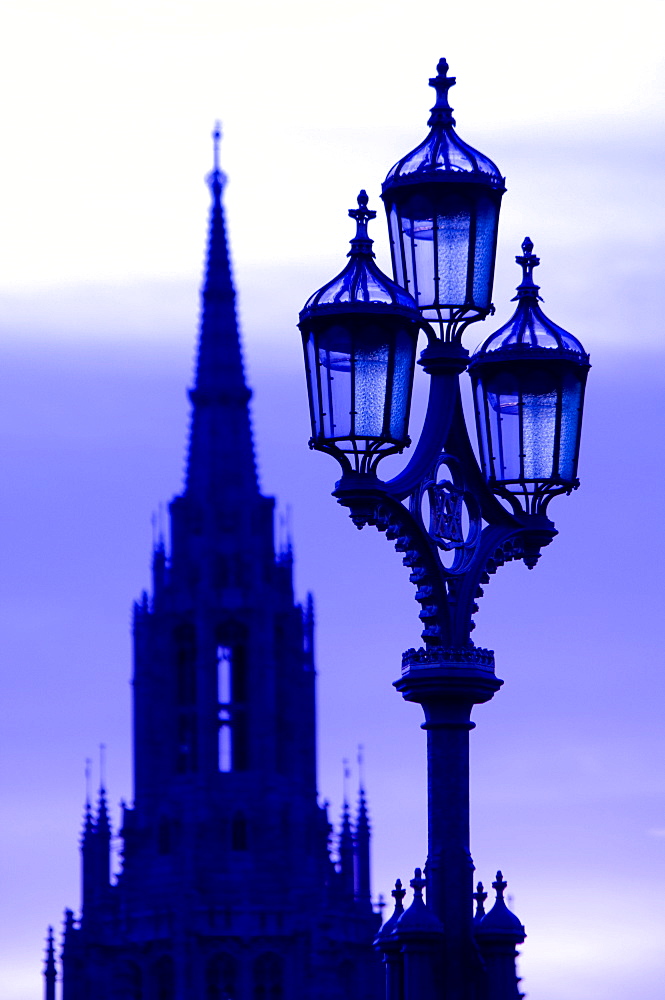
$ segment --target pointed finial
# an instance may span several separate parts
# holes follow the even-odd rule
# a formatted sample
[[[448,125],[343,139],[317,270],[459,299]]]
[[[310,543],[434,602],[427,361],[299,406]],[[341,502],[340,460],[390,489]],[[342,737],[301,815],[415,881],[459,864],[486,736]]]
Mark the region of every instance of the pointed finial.
[[[212,134],[213,142],[213,171],[218,172],[220,168],[219,154],[220,148],[220,143],[222,134],[221,127],[221,123],[218,119],[215,124]]]
[[[403,900],[406,895],[406,890],[403,888],[401,879],[398,878],[395,883],[395,888],[390,892],[395,901],[395,912],[399,913],[403,912]]]
[[[507,884],[503,878],[502,872],[497,870],[496,881],[492,882],[492,887],[496,890],[497,900],[503,901],[504,897],[504,892],[507,886]]]
[[[483,883],[479,881],[477,884],[477,891],[473,894],[473,898],[476,902],[476,908],[475,919],[478,920],[482,918],[485,914],[485,909],[484,905],[488,895],[484,890]]]
[[[517,263],[521,265],[523,273],[521,282],[517,289],[517,294],[514,298],[513,301],[526,297],[541,299],[538,294],[539,288],[533,281],[533,269],[540,264],[540,259],[532,253],[534,245],[531,239],[527,235],[521,245],[522,255],[517,255],[515,259]]]
[[[343,759],[343,798],[344,808],[348,813],[348,782],[351,776],[348,759]]]
[[[45,996],[46,1000],[55,1000],[57,972],[55,954],[53,927],[49,925],[48,932],[44,973],[46,984],[46,989]]]
[[[100,768],[100,795],[104,795],[106,790],[105,786],[106,784],[105,780],[106,762],[106,745],[100,742],[99,746]]]
[[[414,901],[418,899],[422,901],[423,895],[423,890],[427,883],[425,878],[422,877],[422,871],[420,868],[416,868],[414,872],[414,878],[410,880],[410,884],[414,891]]]
[[[221,127],[221,123],[217,121],[212,132],[213,146],[213,168],[207,179],[214,196],[219,197],[225,183],[226,178],[220,167],[220,146],[222,134]]]
[[[367,228],[368,222],[376,217],[376,211],[368,209],[368,195],[363,188],[359,193],[357,197],[358,208],[348,210],[349,216],[356,220],[356,233],[354,238],[350,241],[351,249],[347,256],[362,255],[367,255],[374,257],[372,249],[373,241],[369,238]]]
[[[357,758],[359,782],[359,790],[361,799],[364,798],[364,749],[363,745],[358,745],[357,752]]]
[[[286,556],[292,556],[293,552],[292,537],[292,508],[290,504],[287,504],[285,508],[285,532]]]
[[[456,125],[448,99],[448,93],[451,87],[455,85],[456,78],[447,76],[449,67],[445,58],[441,58],[437,65],[437,76],[429,79],[429,85],[435,89],[437,96],[435,104],[431,109],[431,114],[428,122],[428,126],[441,125],[447,127]]]
[[[92,793],[91,784],[92,762],[90,758],[86,758],[85,765],[86,803],[87,810],[90,808],[91,798]]]

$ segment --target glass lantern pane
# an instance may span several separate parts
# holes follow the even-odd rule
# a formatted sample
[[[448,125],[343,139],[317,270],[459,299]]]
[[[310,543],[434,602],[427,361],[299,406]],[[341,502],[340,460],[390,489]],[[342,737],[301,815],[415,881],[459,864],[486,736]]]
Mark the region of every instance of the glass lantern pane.
[[[402,250],[402,244],[398,212],[397,207],[393,205],[390,212],[389,221],[394,280],[405,289],[407,286]]]
[[[557,415],[557,391],[553,390],[546,393],[524,393],[522,398],[523,424],[524,478],[546,480],[552,477]]]
[[[474,390],[476,409],[476,416],[479,446],[482,467],[486,477],[489,477],[492,472],[490,458],[490,454],[491,442],[489,436],[490,430],[487,420],[487,415],[485,409],[485,396],[481,382],[477,381],[474,386]]]
[[[451,191],[446,197],[437,214],[437,260],[439,283],[438,300],[440,304],[463,305],[466,300],[466,290],[470,233],[470,213],[468,201],[457,194]]]
[[[405,330],[399,330],[396,335],[394,354],[393,379],[390,412],[390,421],[389,434],[395,440],[402,440],[407,436],[410,398],[410,393],[415,351],[415,341]]]
[[[343,326],[334,326],[319,338],[318,351],[318,369],[321,388],[321,434],[327,438],[348,437],[352,432],[352,362],[350,333]]]
[[[360,437],[382,437],[384,430],[384,425],[390,345],[384,338],[374,337],[363,331],[362,344],[356,342],[354,372],[355,406],[355,434]]]
[[[519,407],[519,396],[513,393],[488,393],[491,439],[493,449],[492,462],[494,477],[497,481],[508,481],[519,480],[521,471],[520,462]]]
[[[310,406],[313,438],[318,436],[322,433],[321,418],[321,407],[319,373],[319,368],[317,362],[317,354],[315,344],[314,334],[310,333],[306,342],[306,359],[308,386],[310,401]]]
[[[481,197],[477,203],[476,212],[476,233],[474,263],[473,294],[474,305],[485,310],[490,305],[491,291],[492,267],[497,224],[497,209],[494,203],[487,197]]]
[[[435,302],[435,252],[433,223],[434,209],[431,200],[422,195],[414,195],[404,204],[401,216],[402,242],[409,290],[416,300],[421,309]]]
[[[489,421],[492,477],[499,482],[519,480],[521,472],[519,385],[516,377],[509,373],[502,373],[491,378],[487,384],[487,413]]]
[[[559,477],[570,483],[576,477],[576,467],[578,435],[582,397],[582,386],[578,377],[573,374],[568,374],[563,377],[562,396],[562,405],[560,439],[559,456]]]

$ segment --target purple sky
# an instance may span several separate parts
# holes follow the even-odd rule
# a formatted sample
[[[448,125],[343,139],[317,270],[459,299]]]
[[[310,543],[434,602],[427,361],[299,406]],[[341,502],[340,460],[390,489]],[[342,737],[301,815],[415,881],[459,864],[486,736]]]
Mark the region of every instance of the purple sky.
[[[664,153],[656,128],[663,60],[654,47],[656,3],[617,5],[599,25],[591,2],[562,3],[557,17],[512,0],[498,13],[482,1],[474,47],[459,11],[445,25],[435,5],[418,0],[405,34],[415,40],[418,13],[439,35],[405,56],[385,23],[397,3],[369,4],[353,25],[348,2],[313,15],[291,0],[279,26],[259,0],[246,5],[262,25],[218,23],[211,3],[165,3],[159,19],[149,0],[115,8],[107,26],[74,2],[63,3],[61,21],[35,0],[15,14],[17,45],[28,42],[27,14],[41,16],[34,45],[43,62],[4,116],[9,148],[2,199],[0,389],[2,652],[2,876],[0,993],[5,1000],[39,998],[42,937],[47,923],[58,925],[65,905],[78,907],[78,848],[85,760],[105,742],[110,801],[129,796],[129,605],[148,581],[152,514],[181,487],[207,196],[201,177],[209,167],[209,132],[214,115],[224,117],[223,163],[230,176],[227,203],[263,488],[291,510],[299,594],[313,589],[317,601],[321,792],[340,814],[342,760],[363,743],[374,832],[375,893],[424,862],[424,743],[419,708],[404,704],[392,688],[403,649],[418,643],[418,608],[400,558],[376,531],[358,532],[329,495],[337,475],[335,462],[307,450],[308,424],[295,316],[309,294],[343,265],[351,225],[345,213],[362,185],[376,205],[381,180],[396,158],[422,138],[430,96],[425,82],[444,53],[459,81],[452,95],[461,135],[493,158],[507,175],[495,292],[497,316],[469,335],[470,347],[507,318],[518,271],[512,260],[527,232],[543,261],[538,274],[548,316],[580,338],[592,355],[578,492],[550,508],[561,533],[531,574],[521,564],[502,567],[486,590],[474,639],[494,649],[503,690],[477,713],[473,745],[473,854],[484,882],[501,866],[528,936],[521,963],[527,993],[538,1000],[624,1000],[627,994],[657,997],[665,971],[665,757],[662,607],[665,356],[661,332],[664,238],[658,206]],[[380,262],[386,267],[386,229],[380,216],[372,229]],[[355,80],[336,81],[363,54]],[[325,52],[314,43],[324,28],[332,37]],[[190,73],[198,51],[211,68]],[[59,23],[56,54],[46,44]]]

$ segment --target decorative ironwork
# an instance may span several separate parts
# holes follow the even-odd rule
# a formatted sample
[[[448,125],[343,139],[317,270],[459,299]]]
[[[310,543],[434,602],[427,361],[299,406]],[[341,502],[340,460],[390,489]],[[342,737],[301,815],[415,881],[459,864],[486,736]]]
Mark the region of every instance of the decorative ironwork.
[[[445,481],[428,487],[427,491],[430,501],[430,521],[429,534],[443,549],[448,550],[461,547],[464,543],[464,538],[462,518],[464,506],[464,491],[457,488],[450,482]]]
[[[334,454],[343,470],[333,494],[359,529],[371,524],[393,542],[415,585],[424,646],[404,652],[401,677],[393,684],[406,700],[422,704],[428,736],[428,906],[445,927],[442,962],[443,989],[404,988],[391,942],[404,928],[410,911],[394,915],[376,940],[387,957],[387,993],[409,1000],[428,1000],[443,995],[459,1000],[488,995],[479,957],[495,932],[505,884],[499,872],[495,884],[499,903],[485,916],[482,884],[475,895],[480,920],[471,929],[472,867],[468,838],[468,735],[472,706],[489,701],[504,682],[495,676],[493,651],[476,647],[471,638],[479,600],[492,575],[505,563],[520,558],[530,570],[557,532],[545,511],[551,497],[575,488],[584,383],[589,361],[580,343],[543,315],[532,273],[539,262],[527,237],[518,260],[524,270],[515,315],[470,358],[460,339],[467,325],[492,313],[491,295],[499,206],[505,183],[494,163],[458,138],[446,95],[454,82],[443,59],[431,83],[438,92],[427,139],[392,168],[382,188],[389,226],[395,283],[381,275],[383,290],[361,300],[354,291],[341,307],[339,296],[351,287],[352,265],[312,296],[301,314],[313,425],[312,447]],[[420,438],[405,469],[389,481],[380,481],[375,470],[382,455],[407,446],[409,377],[404,377],[406,407],[398,434],[388,433],[388,422],[367,441],[356,430],[362,405],[356,392],[348,433],[336,433],[320,401],[322,380],[314,381],[314,359],[325,338],[337,344],[339,311],[355,312],[357,344],[347,356],[362,356],[368,309],[377,325],[387,302],[402,330],[412,304],[420,310],[421,320],[408,326],[408,336],[425,329],[428,343],[418,362],[430,379],[428,407]],[[468,367],[472,376],[481,462],[476,459],[464,416],[459,378]],[[370,216],[365,198],[351,214],[359,226],[350,257],[360,258],[364,269],[372,267],[366,224]],[[388,374],[372,405],[387,415],[393,390]],[[511,962],[524,933],[518,919],[508,913]],[[395,287],[414,296],[396,308]],[[339,412],[333,389],[327,395]],[[386,324],[385,341],[395,332]]]

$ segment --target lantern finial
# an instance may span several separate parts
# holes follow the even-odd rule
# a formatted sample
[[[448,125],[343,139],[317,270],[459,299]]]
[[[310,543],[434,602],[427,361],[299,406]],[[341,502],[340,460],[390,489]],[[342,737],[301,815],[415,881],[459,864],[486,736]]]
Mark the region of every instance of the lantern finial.
[[[538,293],[540,288],[533,282],[533,269],[540,264],[540,258],[532,253],[534,245],[531,239],[527,235],[521,245],[522,255],[517,255],[515,259],[517,263],[521,265],[523,272],[522,280],[520,284],[517,288],[517,294],[512,301],[514,301],[524,298],[531,298],[537,300],[541,299]]]
[[[367,228],[368,221],[376,218],[376,211],[368,209],[368,197],[366,192],[363,188],[359,193],[357,198],[358,208],[349,210],[348,213],[350,217],[356,220],[356,236],[350,241],[351,248],[348,257],[361,255],[375,257],[372,249],[373,241],[369,238]]]
[[[429,79],[429,85],[436,90],[437,98],[435,104],[432,108],[428,126],[440,125],[445,127],[456,125],[448,99],[448,91],[456,82],[456,78],[447,76],[449,67],[445,58],[441,58],[437,65],[437,76]]]

